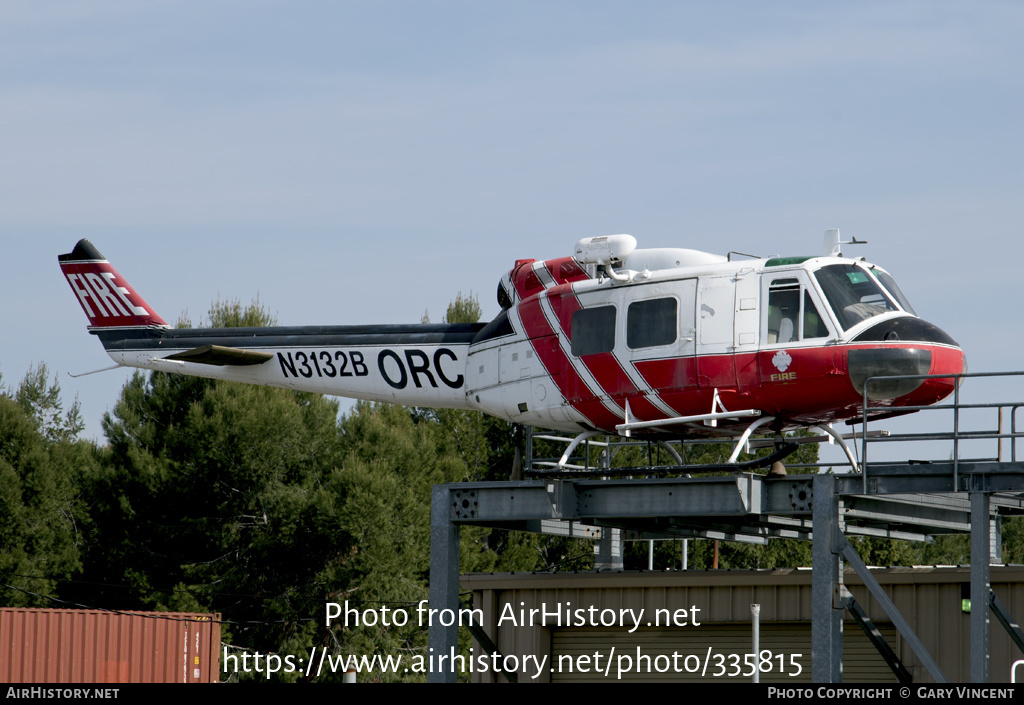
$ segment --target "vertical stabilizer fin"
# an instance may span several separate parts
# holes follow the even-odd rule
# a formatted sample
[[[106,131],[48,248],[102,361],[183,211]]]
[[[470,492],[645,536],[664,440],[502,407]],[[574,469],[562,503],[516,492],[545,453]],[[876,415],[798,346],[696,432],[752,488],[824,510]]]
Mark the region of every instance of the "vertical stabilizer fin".
[[[58,256],[61,270],[89,320],[91,328],[137,327],[169,327],[165,320],[159,316],[87,239],[81,239],[72,252]]]

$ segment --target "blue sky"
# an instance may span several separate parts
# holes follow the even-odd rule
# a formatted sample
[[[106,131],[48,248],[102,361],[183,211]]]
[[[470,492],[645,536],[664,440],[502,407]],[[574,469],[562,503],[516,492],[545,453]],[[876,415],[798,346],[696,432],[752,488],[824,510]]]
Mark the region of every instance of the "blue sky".
[[[1024,180],[1023,4],[988,0],[965,2],[361,2],[58,0],[47,2],[0,0],[0,238],[8,265],[0,283],[4,329],[0,374],[13,385],[34,362],[47,361],[69,398],[79,394],[93,437],[129,373],[117,371],[74,380],[66,376],[109,364],[57,269],[56,256],[88,236],[165,318],[201,317],[216,297],[248,299],[258,296],[285,323],[416,322],[427,308],[435,321],[458,291],[479,293],[486,318],[496,313],[495,284],[516,258],[567,256],[578,237],[628,232],[645,245],[773,254],[815,254],[830,226],[871,243],[855,252],[890,269],[920,313],[962,342],[974,371],[1020,368],[1019,231]]]

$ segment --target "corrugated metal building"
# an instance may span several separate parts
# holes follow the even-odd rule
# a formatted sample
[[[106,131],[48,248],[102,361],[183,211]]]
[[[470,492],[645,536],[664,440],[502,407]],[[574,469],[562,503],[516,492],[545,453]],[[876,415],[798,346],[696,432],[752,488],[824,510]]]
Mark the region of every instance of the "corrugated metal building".
[[[810,681],[811,647],[811,572],[808,568],[764,571],[732,570],[628,573],[468,575],[461,578],[462,589],[473,591],[473,606],[483,611],[483,627],[504,655],[547,657],[547,668],[535,682],[615,680],[630,681],[751,681],[742,660],[751,647],[751,604],[760,604],[760,650],[771,652],[772,671],[761,673],[761,682],[797,683]],[[970,620],[963,598],[969,594],[970,567],[872,568],[874,575],[951,681],[970,681]],[[895,682],[894,675],[854,621],[844,623],[844,682]],[[932,680],[853,570],[847,570],[844,581],[917,683]],[[991,587],[1015,618],[1024,613],[1024,566],[991,566]],[[1009,682],[1012,662],[1024,658],[994,618],[991,627],[991,681]],[[625,617],[629,627],[600,625],[622,610],[634,610]],[[560,613],[563,625],[550,618],[542,625],[539,611],[530,619],[529,609]],[[489,671],[473,674],[476,682],[504,681]],[[643,608],[641,626],[630,633],[631,619]],[[520,682],[530,682],[532,674],[520,665]],[[663,626],[674,615],[687,626]],[[586,626],[566,626],[568,616]],[[604,660],[614,650],[615,660]],[[475,654],[483,651],[474,643]]]
[[[219,681],[220,614],[133,612],[117,613],[105,611],[1,608],[0,613],[0,683],[209,683]]]

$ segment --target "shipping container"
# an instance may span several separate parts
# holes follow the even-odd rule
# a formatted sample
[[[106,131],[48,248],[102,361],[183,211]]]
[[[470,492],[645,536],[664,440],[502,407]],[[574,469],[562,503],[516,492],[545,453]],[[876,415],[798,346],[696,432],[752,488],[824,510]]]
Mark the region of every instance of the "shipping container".
[[[82,610],[0,608],[0,682],[11,683],[209,683],[219,681],[220,615],[160,612],[114,612]]]

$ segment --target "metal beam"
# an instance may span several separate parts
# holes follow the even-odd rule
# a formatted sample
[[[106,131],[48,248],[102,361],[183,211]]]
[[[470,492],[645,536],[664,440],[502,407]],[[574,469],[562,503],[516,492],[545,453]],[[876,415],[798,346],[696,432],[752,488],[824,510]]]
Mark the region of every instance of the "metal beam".
[[[696,535],[707,531],[736,536],[740,540],[763,540],[767,537],[810,539],[814,476],[774,479],[743,473],[735,477],[675,478],[600,481],[576,479],[487,483],[462,483],[452,486],[452,522],[535,532],[592,535],[596,526],[613,527],[643,532],[653,539]],[[945,495],[909,495],[901,494],[846,497],[843,518],[847,533],[917,540],[933,533],[967,533],[970,527],[970,502],[964,493]],[[990,512],[1015,511],[1014,499],[1001,496],[991,498]],[[849,484],[846,476],[833,476],[838,487]],[[985,480],[965,475],[964,480],[983,485]],[[571,530],[564,522],[573,522]]]
[[[873,521],[888,524],[910,524],[943,533],[965,532],[970,530],[970,512],[966,502],[959,510],[950,507],[934,506],[924,502],[913,503],[901,501],[894,501],[882,496],[849,497],[845,505],[846,511],[844,516],[848,523],[855,520],[867,523]]]
[[[927,543],[934,543],[934,539],[924,533],[899,531],[886,528],[858,526],[847,525],[845,534],[852,536],[864,536],[922,542]]]
[[[991,610],[1008,634],[1010,638],[1021,652],[1024,653],[1024,633],[1017,622],[1005,607],[996,595],[994,591],[990,591],[990,598],[989,603]]]
[[[819,475],[814,477],[813,494],[813,521],[815,529],[812,550],[812,681],[820,683],[842,683],[842,624],[843,608],[839,599],[839,592],[842,585],[842,561],[834,546],[834,535],[839,533],[838,499],[834,492],[834,475]]]
[[[503,655],[482,626],[477,624],[470,617],[467,627],[473,637],[480,646],[483,651],[488,654],[497,654],[499,657]],[[518,673],[507,671],[502,668],[504,661],[503,657],[492,661],[494,670],[505,678],[508,683],[518,683]],[[460,606],[472,614],[472,605],[462,605],[460,602]]]
[[[971,645],[971,681],[977,683],[988,683],[990,679],[990,625],[989,610],[984,607],[989,603],[990,587],[990,573],[989,568],[991,556],[989,506],[989,494],[983,491],[973,491],[971,495],[972,525],[970,545],[971,549],[971,594],[972,606],[970,619]],[[979,608],[973,607],[976,601]]]
[[[730,478],[683,478],[674,480],[596,481],[580,481],[576,483],[580,518],[602,517],[721,516],[740,516],[752,513],[758,514],[763,513],[745,505],[734,480]]]
[[[844,607],[849,611],[871,642],[901,683],[912,683],[912,677],[868,615],[866,611],[861,607],[852,594],[844,587],[842,591],[842,599]]]
[[[932,677],[937,682],[944,683],[948,680],[909,624],[903,617],[889,596],[882,588],[844,536],[837,537],[842,554],[861,578],[869,591],[892,621],[907,643]]]
[[[452,522],[453,500],[450,485],[435,485],[432,489],[431,512],[429,606],[431,610],[450,610],[449,614],[459,614],[459,578],[460,530],[459,525]],[[432,619],[428,631],[428,645],[433,655],[447,657],[458,650],[458,621],[453,619],[451,626],[442,626],[439,620]],[[453,683],[458,679],[453,667],[445,671],[429,671],[428,682]]]
[[[620,529],[612,528],[605,528],[602,533],[601,537],[595,544],[595,570],[599,572],[619,571],[623,570],[623,543]]]
[[[981,481],[985,490],[989,492],[1019,492],[1024,483],[1024,464],[1018,462],[962,461],[943,461],[920,464],[899,463],[869,464],[863,476],[854,474],[836,475],[839,479],[837,491],[842,494],[947,493],[968,490],[968,478],[973,482]]]

